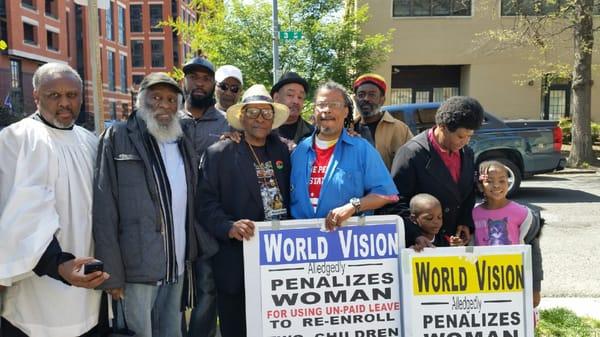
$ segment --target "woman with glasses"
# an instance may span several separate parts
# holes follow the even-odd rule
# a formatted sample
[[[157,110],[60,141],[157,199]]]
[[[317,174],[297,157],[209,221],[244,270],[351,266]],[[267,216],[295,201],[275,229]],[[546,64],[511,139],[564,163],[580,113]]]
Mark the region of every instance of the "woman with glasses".
[[[206,230],[215,236],[219,244],[219,250],[212,260],[217,292],[217,304],[221,335],[225,337],[241,337],[246,336],[242,242],[251,238],[254,234],[254,222],[276,219],[286,219],[288,214],[290,161],[288,147],[275,135],[271,134],[272,130],[277,128],[285,122],[289,113],[288,108],[282,104],[274,103],[263,85],[254,85],[245,92],[241,103],[231,106],[227,111],[227,119],[231,126],[243,133],[240,143],[228,139],[218,142],[207,149],[201,163],[197,206],[198,216]]]
[[[292,154],[291,159],[292,163],[290,209],[293,218],[325,218],[325,226],[330,230],[340,226],[353,215],[360,213],[366,213],[397,200],[397,190],[383,161],[373,146],[363,138],[349,136],[345,128],[351,119],[352,100],[344,87],[334,82],[327,82],[318,88],[315,95],[314,108],[316,129],[312,136],[301,141]]]

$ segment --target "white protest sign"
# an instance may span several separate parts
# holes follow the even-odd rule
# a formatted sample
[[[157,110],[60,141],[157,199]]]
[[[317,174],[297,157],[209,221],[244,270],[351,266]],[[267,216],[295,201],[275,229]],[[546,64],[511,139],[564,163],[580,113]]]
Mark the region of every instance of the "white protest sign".
[[[404,335],[414,337],[524,337],[533,336],[533,316],[530,245],[511,245],[506,246],[464,247],[426,249],[421,253],[417,253],[410,249],[403,249],[401,253],[402,267],[402,283]]]
[[[362,219],[352,218],[343,227],[331,232],[326,232],[319,229],[324,219],[281,221],[279,229],[274,229],[270,222],[257,223],[257,230],[254,239],[244,242],[247,336],[267,336],[338,337],[400,336],[402,332],[400,310],[399,250],[404,246],[404,229],[402,219],[396,216],[371,216]]]

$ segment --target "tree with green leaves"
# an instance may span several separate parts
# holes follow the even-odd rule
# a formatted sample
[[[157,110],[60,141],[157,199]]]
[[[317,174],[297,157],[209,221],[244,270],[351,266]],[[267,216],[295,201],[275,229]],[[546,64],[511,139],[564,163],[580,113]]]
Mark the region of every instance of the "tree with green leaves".
[[[593,0],[502,0],[502,15],[513,15],[514,19],[508,27],[502,27],[483,32],[478,36],[482,41],[494,42],[496,51],[523,47],[533,52],[530,56],[533,65],[525,76],[529,78],[546,78],[550,80],[562,78],[570,78],[572,91],[570,112],[572,121],[572,146],[568,161],[569,166],[577,167],[596,161],[592,148],[593,142],[591,132],[591,96],[592,74],[592,55],[594,51],[594,33],[598,28],[593,25],[593,16],[598,9]],[[502,20],[508,20],[505,16]]]
[[[349,87],[354,79],[361,73],[371,71],[374,67],[385,59],[391,50],[391,30],[386,34],[363,35],[361,31],[361,24],[369,19],[367,6],[356,7],[354,0],[278,0],[280,31],[299,31],[303,34],[300,40],[280,40],[280,61],[282,72],[296,71],[307,79],[312,88],[324,80],[331,79]],[[237,66],[242,70],[247,86],[257,83],[268,84],[272,82],[272,0],[193,0],[190,5],[198,11],[198,21],[188,24],[180,18],[166,22],[182,39],[191,43],[192,49],[200,52],[217,65],[230,64]]]

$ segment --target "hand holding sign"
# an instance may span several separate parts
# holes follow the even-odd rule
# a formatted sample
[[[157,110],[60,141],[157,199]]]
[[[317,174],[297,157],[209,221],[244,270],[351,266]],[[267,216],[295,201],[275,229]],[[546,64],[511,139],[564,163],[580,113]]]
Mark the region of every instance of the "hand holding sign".
[[[233,224],[229,232],[229,238],[233,238],[243,242],[244,239],[249,240],[254,234],[255,225],[251,220],[245,219],[241,219],[233,223]]]

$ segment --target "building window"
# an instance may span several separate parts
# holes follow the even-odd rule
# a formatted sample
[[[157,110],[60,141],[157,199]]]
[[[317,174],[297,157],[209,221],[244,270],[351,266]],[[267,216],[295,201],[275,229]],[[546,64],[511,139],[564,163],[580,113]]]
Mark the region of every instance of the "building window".
[[[10,71],[11,75],[10,84],[10,104],[14,113],[22,113],[23,109],[23,104],[22,77],[21,61],[14,59],[10,59]]]
[[[459,95],[460,91],[461,66],[453,65],[445,66],[393,66],[392,71],[391,100],[393,104],[435,102],[439,102],[443,101],[449,97]]]
[[[131,43],[132,66],[133,67],[144,67],[144,41],[142,40],[132,40]]]
[[[20,89],[21,87],[21,64],[19,60],[12,59],[10,60],[11,80],[11,88],[14,89]]]
[[[57,51],[59,50],[59,38],[57,33],[50,31],[46,31],[47,44],[47,48],[48,50]]]
[[[36,0],[21,0],[21,3],[23,7],[33,9],[35,10],[36,9],[36,5],[35,4]]]
[[[133,75],[132,78],[132,85],[140,85],[144,77],[144,75]]]
[[[0,0],[0,18],[5,17],[7,12],[6,11],[6,0]]]
[[[152,67],[164,67],[164,54],[163,49],[164,41],[162,40],[152,40],[151,43],[151,49],[152,59],[151,57],[152,63]]]
[[[98,32],[99,36],[102,36],[102,22],[101,17],[102,19],[102,14],[101,9],[98,9]]]
[[[114,52],[108,50],[107,55],[108,76],[108,89],[112,91],[115,91],[115,69]]]
[[[32,25],[28,23],[24,22],[23,25],[24,42],[28,44],[37,45],[38,43],[37,30],[37,26]]]
[[[2,18],[0,18],[0,39],[6,41],[8,40],[8,33],[7,22]]]
[[[120,82],[121,92],[126,93],[128,92],[127,79],[127,57],[124,55],[120,55]]]
[[[554,0],[501,0],[501,16],[531,15],[545,15],[559,10],[561,6],[566,6],[565,2],[561,0],[558,1]],[[599,7],[596,3],[598,2],[594,0],[594,14],[598,14]]]
[[[393,17],[408,17],[431,16],[471,16],[471,0],[393,0]]]
[[[156,4],[151,4],[149,5],[150,13],[150,22],[151,32],[160,32],[163,30],[162,27],[158,27],[158,24],[162,21],[163,21],[162,5]]]
[[[70,25],[71,27],[70,21],[70,17],[69,12],[66,12],[66,24],[67,30],[66,28],[67,42],[67,55],[70,59],[71,55],[71,49],[70,51],[71,44],[71,40]]]
[[[111,120],[116,120],[117,118],[117,103],[115,102],[111,102],[111,107],[110,114]]]
[[[411,103],[412,101],[412,89],[410,88],[396,88],[391,90],[391,104],[400,104]]]
[[[559,78],[555,75],[549,74],[543,77],[542,94],[543,99],[542,114],[542,118],[546,120],[557,120],[561,118],[569,117],[570,113],[571,87],[572,84],[570,80],[571,79]]]
[[[113,4],[114,3],[110,2],[109,7],[106,11],[106,39],[109,40],[114,40],[113,31]]]
[[[455,87],[447,87],[443,88],[433,88],[433,101],[436,102],[442,102],[449,98],[450,97],[459,95],[459,88]]]
[[[58,13],[57,0],[45,0],[45,12],[46,16],[49,16],[54,18],[58,18]]]
[[[143,30],[143,16],[142,5],[130,5],[130,28],[131,32],[142,32]]]
[[[118,8],[118,42],[122,45],[126,45],[125,32],[125,8],[121,7],[122,6],[117,6]]]

